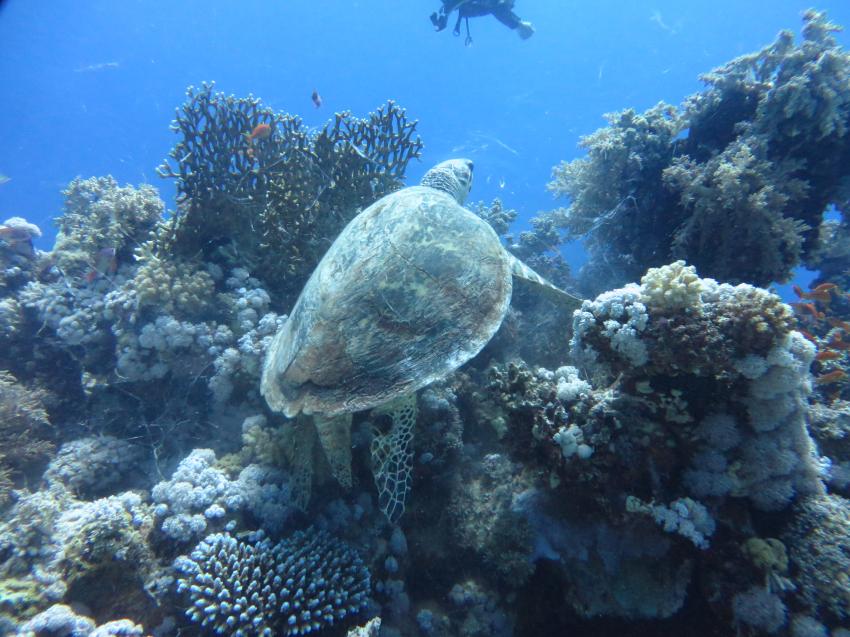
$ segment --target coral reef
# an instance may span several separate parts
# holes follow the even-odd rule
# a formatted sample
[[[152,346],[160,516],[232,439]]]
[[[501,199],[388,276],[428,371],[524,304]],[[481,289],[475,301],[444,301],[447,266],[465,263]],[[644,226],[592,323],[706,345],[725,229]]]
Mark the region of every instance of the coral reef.
[[[186,543],[204,536],[212,523],[222,528],[244,511],[257,517],[269,531],[279,530],[291,512],[288,479],[281,471],[259,465],[249,465],[240,471],[236,480],[230,480],[224,471],[215,467],[216,454],[210,449],[195,449],[179,464],[170,480],[157,483],[151,491],[155,514],[163,533],[177,543]]]
[[[582,280],[595,293],[571,315],[515,286],[513,308],[494,339],[462,369],[400,402],[353,416],[344,436],[334,436],[333,425],[270,415],[258,391],[263,357],[311,269],[348,219],[382,195],[402,186],[406,169],[422,148],[413,122],[392,102],[362,120],[345,113],[313,132],[294,116],[272,112],[257,99],[223,96],[208,85],[190,90],[173,126],[180,139],[160,172],[178,187],[178,210],[168,218],[153,187],[120,186],[110,177],[74,180],[67,189],[57,242],[48,254],[33,247],[41,229],[17,216],[0,225],[0,370],[0,466],[0,633],[23,635],[343,635],[420,636],[678,634],[800,637],[850,634],[850,382],[850,298],[848,294],[848,61],[824,15],[808,11],[801,43],[783,33],[773,45],[706,75],[707,88],[677,108],[666,105],[609,115],[609,126],[584,139],[587,156],[556,168],[552,191],[572,198],[570,207],[537,215],[524,233],[508,234],[518,214],[499,199],[475,207],[510,251],[563,288],[571,283],[560,248],[568,237],[585,237],[592,256]],[[781,279],[798,263],[823,270],[791,307],[758,285]]]
[[[145,240],[163,216],[164,206],[155,188],[146,184],[135,188],[128,186],[120,187],[111,176],[73,180],[63,194],[65,198],[64,212],[55,220],[59,229],[53,251],[55,266],[66,276],[88,277],[106,276],[114,272],[120,263],[129,262],[137,245]]]
[[[7,502],[16,477],[20,477],[29,469],[29,465],[48,456],[53,449],[49,420],[43,404],[44,394],[41,390],[31,390],[23,386],[10,374],[0,371],[0,505]]]
[[[850,540],[848,529],[850,525],[850,505],[846,499],[833,495],[824,495],[806,499],[795,505],[795,516],[783,539],[789,549],[789,560],[795,572],[795,581],[799,588],[799,598],[812,615],[833,622],[847,622],[850,616]]]
[[[260,535],[241,541],[227,534],[210,535],[196,547],[189,558],[180,558],[176,568],[184,574],[179,581],[179,590],[187,592],[191,602],[187,615],[203,626],[211,626],[216,632],[251,636],[292,635],[306,634],[341,621],[360,612],[366,605],[370,592],[370,573],[360,559],[346,544],[319,530],[310,529],[296,533],[275,545]]]
[[[693,267],[677,262],[647,271],[641,281],[586,301],[574,317],[570,359],[592,382],[583,381],[576,368],[564,367],[553,372],[515,363],[497,365],[488,371],[495,410],[506,422],[505,441],[525,472],[524,491],[514,488],[510,511],[523,517],[531,531],[529,561],[556,560],[546,576],[562,587],[573,611],[586,617],[606,616],[666,618],[681,610],[694,573],[716,593],[712,604],[721,616],[732,615],[740,625],[776,631],[789,622],[786,608],[800,603],[782,543],[767,535],[753,536],[752,526],[776,534],[782,529],[768,524],[765,512],[783,511],[797,516],[789,505],[822,499],[830,462],[820,457],[807,428],[808,399],[812,389],[809,368],[816,354],[813,344],[795,331],[793,312],[774,295],[745,284],[734,286],[700,278]],[[739,563],[748,577],[717,567],[714,554]],[[477,406],[478,418],[494,419],[494,407]],[[831,621],[815,609],[809,614],[813,622]],[[484,528],[480,513],[468,521]]]
[[[56,604],[40,613],[21,626],[19,631],[15,633],[16,637],[38,637],[44,635],[62,635],[66,637],[142,637],[144,633],[143,629],[128,619],[116,620],[97,626],[93,620],[86,616],[77,614],[71,607],[63,604]]]
[[[822,229],[823,213],[830,204],[843,205],[846,198],[850,90],[845,80],[850,64],[850,55],[838,46],[833,34],[839,27],[828,22],[824,14],[810,9],[805,14],[801,42],[795,43],[792,33],[783,30],[774,43],[755,54],[744,55],[702,77],[708,88],[687,98],[680,109],[662,103],[640,115],[630,109],[607,116],[611,125],[581,139],[588,156],[558,165],[549,188],[557,195],[571,198],[569,206],[552,214],[569,238],[584,237],[591,259],[581,274],[584,286],[594,292],[635,279],[648,267],[657,266],[673,258],[684,258],[704,275],[730,282],[748,282],[759,285],[787,280],[798,263],[815,268],[836,240],[833,224]]]
[[[156,242],[158,255],[194,255],[200,251],[206,259],[226,263],[235,258],[255,272],[262,273],[264,286],[292,301],[334,237],[363,208],[401,185],[408,162],[419,156],[422,145],[403,109],[390,102],[362,120],[345,113],[336,114],[333,121],[317,132],[309,132],[296,116],[273,112],[254,97],[238,98],[214,92],[211,83],[189,88],[186,103],[179,109],[173,128],[182,137],[158,172],[164,177],[175,178],[181,204],[177,214],[160,232]],[[252,139],[251,134],[259,124],[270,128],[262,139]]]
[[[140,616],[151,611],[154,604],[150,591],[155,589],[154,581],[161,575],[147,539],[154,523],[149,507],[137,493],[129,492],[89,502],[78,501],[64,489],[55,487],[30,494],[21,494],[0,525],[0,549],[4,558],[0,566],[0,579],[6,591],[0,610],[5,619],[26,619],[50,604],[62,601],[86,604],[98,617],[115,618],[115,614],[130,613]]]
[[[43,476],[48,485],[64,488],[81,498],[88,499],[113,493],[121,486],[127,483],[146,482],[149,468],[145,460],[147,455],[144,449],[112,436],[104,436],[81,438],[63,444],[51,460]]]

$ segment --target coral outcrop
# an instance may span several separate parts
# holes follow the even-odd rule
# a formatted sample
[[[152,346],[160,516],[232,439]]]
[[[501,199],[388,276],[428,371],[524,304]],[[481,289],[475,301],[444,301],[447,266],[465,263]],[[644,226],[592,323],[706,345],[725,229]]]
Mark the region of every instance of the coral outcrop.
[[[209,626],[220,634],[240,634],[249,637],[270,637],[274,635],[303,635],[340,622],[364,609],[370,594],[370,573],[356,553],[344,543],[318,529],[297,532],[276,545],[263,537],[241,540],[226,534],[210,535],[196,547],[189,558],[179,558],[177,568],[183,573],[178,589],[186,592],[191,602],[187,615],[203,626]]]
[[[174,218],[159,231],[156,254],[192,256],[200,252],[206,259],[230,264],[234,258],[262,276],[265,287],[293,300],[335,235],[362,209],[389,192],[401,186],[407,164],[420,154],[422,143],[415,134],[416,123],[409,120],[404,110],[391,101],[363,120],[342,112],[318,132],[309,132],[298,117],[274,112],[254,97],[238,98],[214,92],[212,84],[188,88],[187,101],[179,110],[172,129],[182,137],[158,172],[164,177],[175,178],[181,206]],[[261,125],[269,128],[263,138],[251,138],[251,132]]]
[[[680,109],[662,103],[642,114],[627,110],[607,116],[610,124],[581,140],[588,156],[557,165],[549,188],[557,195],[571,198],[569,206],[552,214],[569,238],[584,237],[591,258],[581,277],[588,289],[597,290],[637,278],[644,270],[676,258],[688,260],[705,276],[733,283],[746,282],[761,285],[787,280],[798,263],[814,267],[830,249],[834,236],[822,229],[824,211],[833,203],[841,207],[846,199],[847,159],[850,154],[850,87],[847,83],[850,55],[839,46],[833,34],[840,29],[818,11],[806,11],[801,41],[795,42],[791,32],[781,31],[775,42],[756,53],[744,55],[702,77],[708,88],[687,98]]]

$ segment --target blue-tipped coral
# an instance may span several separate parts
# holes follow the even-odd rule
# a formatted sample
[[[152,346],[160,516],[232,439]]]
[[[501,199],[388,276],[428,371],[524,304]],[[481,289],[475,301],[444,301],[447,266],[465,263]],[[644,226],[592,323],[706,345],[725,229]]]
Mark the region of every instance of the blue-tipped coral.
[[[267,538],[244,541],[227,534],[212,534],[199,544],[188,558],[179,558],[175,566],[185,574],[178,584],[179,591],[187,591],[192,603],[186,612],[190,618],[215,633],[238,637],[303,635],[329,626],[362,610],[369,601],[370,573],[356,552],[346,544],[324,532],[312,528],[298,532],[275,545]]]

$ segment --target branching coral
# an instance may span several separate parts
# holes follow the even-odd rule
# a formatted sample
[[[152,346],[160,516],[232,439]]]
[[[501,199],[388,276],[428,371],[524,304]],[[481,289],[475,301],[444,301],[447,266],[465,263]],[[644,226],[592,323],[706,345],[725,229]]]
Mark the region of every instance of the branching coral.
[[[213,85],[205,84],[199,89],[191,88],[172,128],[182,137],[171,153],[171,163],[166,162],[158,169],[162,176],[176,179],[182,206],[171,222],[161,230],[156,249],[159,255],[174,253],[234,258],[254,271],[263,273],[264,282],[275,290],[295,295],[336,234],[364,207],[400,185],[408,162],[420,154],[422,143],[415,134],[416,123],[408,120],[404,110],[390,102],[363,120],[342,112],[317,133],[310,132],[296,116],[276,113],[254,98],[237,98],[213,92]],[[255,138],[250,133],[259,125],[269,126],[267,135]]]
[[[43,458],[53,450],[53,445],[47,438],[50,424],[43,403],[43,393],[37,390],[30,390],[19,384],[14,377],[6,372],[0,371],[0,497],[0,503],[4,503],[8,497],[14,475],[26,469],[28,463]]]
[[[58,265],[66,274],[82,276],[94,270],[114,270],[118,263],[131,260],[133,251],[139,243],[147,239],[148,235],[162,217],[164,205],[153,186],[144,184],[136,188],[129,186],[120,187],[111,176],[73,180],[64,192],[65,201],[63,214],[56,219],[59,230],[54,248],[54,256]]]
[[[137,319],[146,314],[175,314],[188,318],[202,319],[212,304],[215,288],[213,279],[208,272],[202,269],[195,264],[177,259],[161,259],[143,249],[138,254],[141,261],[133,276],[115,293],[110,294],[107,298],[107,306],[111,311],[110,316],[117,316],[133,314]]]
[[[807,197],[807,182],[793,177],[801,165],[788,161],[769,162],[761,139],[755,137],[733,142],[722,153],[702,164],[687,158],[678,158],[664,172],[665,183],[680,193],[681,206],[691,214],[676,231],[672,247],[673,256],[689,257],[699,270],[725,281],[749,280],[765,284],[772,281],[781,281],[789,276],[789,264],[799,263],[803,247],[803,235],[810,227],[792,215]]]
[[[481,201],[471,210],[486,221],[503,240],[507,250],[557,286],[564,288],[570,283],[570,268],[558,250],[562,239],[558,226],[558,213],[543,213],[530,219],[532,230],[521,231],[517,237],[509,233],[510,227],[518,215],[516,210],[506,208],[500,199],[496,198],[488,206]]]
[[[608,118],[611,125],[581,140],[589,156],[556,166],[550,188],[555,194],[572,198],[560,221],[571,237],[585,236],[592,259],[583,274],[592,288],[636,278],[642,270],[678,256],[696,264],[704,275],[728,281],[744,281],[762,285],[787,279],[798,263],[808,264],[818,245],[823,212],[829,204],[845,202],[850,152],[850,82],[850,54],[840,48],[832,34],[838,29],[821,12],[809,11],[804,14],[803,40],[797,44],[789,31],[780,33],[775,43],[754,54],[745,55],[702,77],[709,87],[686,99],[681,109],[660,105],[639,116],[630,110]]]
[[[360,558],[348,545],[317,529],[307,529],[275,544],[261,537],[240,541],[228,534],[212,534],[200,543],[189,558],[179,558],[175,566],[185,575],[180,580],[180,590],[187,592],[192,603],[186,612],[191,619],[220,633],[227,631],[249,637],[270,637],[274,635],[304,635],[341,622],[365,608],[370,590],[370,574]]]
[[[681,221],[681,213],[671,206],[672,196],[664,187],[661,174],[675,155],[678,135],[686,125],[674,107],[661,103],[641,115],[631,109],[607,115],[609,126],[583,138],[579,144],[589,152],[587,157],[561,163],[553,169],[553,179],[548,188],[557,196],[568,197],[572,200],[568,208],[555,211],[558,224],[571,237],[586,237],[591,258],[606,270],[603,280],[621,282],[638,277],[647,263],[654,264],[666,238],[658,233],[659,228],[676,227]]]

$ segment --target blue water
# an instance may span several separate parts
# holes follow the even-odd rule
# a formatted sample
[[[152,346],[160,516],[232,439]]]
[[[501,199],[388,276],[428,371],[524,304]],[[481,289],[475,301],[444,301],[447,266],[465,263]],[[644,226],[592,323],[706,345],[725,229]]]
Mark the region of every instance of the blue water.
[[[0,77],[4,78],[0,113],[0,173],[12,178],[0,188],[0,218],[23,215],[46,231],[39,247],[50,248],[53,234],[48,221],[61,211],[61,190],[73,177],[112,174],[120,183],[154,182],[169,205],[173,205],[173,184],[159,180],[154,171],[176,140],[168,127],[187,86],[214,79],[219,90],[240,95],[252,93],[277,109],[301,115],[308,125],[320,125],[336,111],[349,110],[362,116],[391,97],[409,110],[426,144],[422,159],[407,172],[413,182],[435,161],[464,154],[477,162],[473,200],[499,198],[520,212],[520,221],[556,204],[545,189],[553,164],[579,156],[578,138],[605,124],[601,114],[630,107],[642,110],[661,100],[676,104],[700,87],[699,74],[771,42],[781,28],[799,29],[801,12],[811,3],[795,0],[652,2],[609,0],[589,2],[518,0],[516,11],[535,26],[538,32],[526,42],[491,18],[472,20],[473,46],[467,47],[449,31],[434,33],[427,16],[439,6],[438,0],[302,0],[223,2],[188,0],[177,2],[93,0],[87,2],[10,0],[0,4]],[[834,0],[818,3],[837,23],[850,24],[850,2]],[[324,105],[316,110],[309,97],[314,88],[322,95]],[[567,252],[574,263],[582,258],[579,249]],[[838,40],[846,46],[850,39],[841,33]]]

